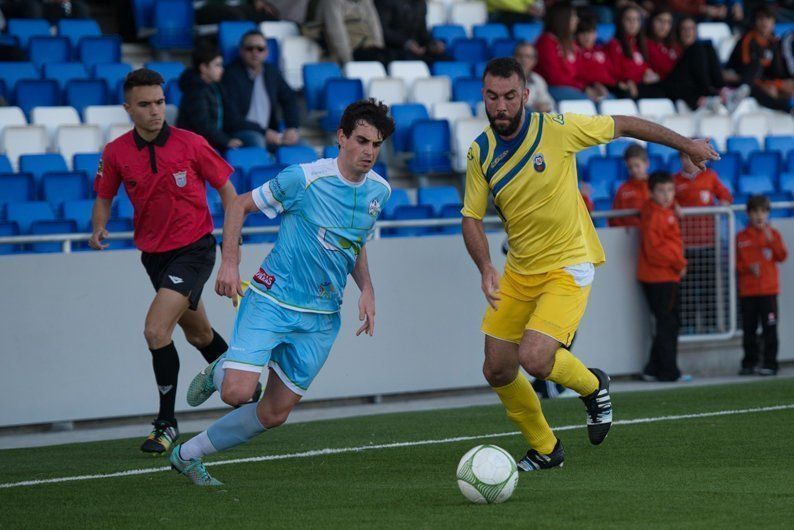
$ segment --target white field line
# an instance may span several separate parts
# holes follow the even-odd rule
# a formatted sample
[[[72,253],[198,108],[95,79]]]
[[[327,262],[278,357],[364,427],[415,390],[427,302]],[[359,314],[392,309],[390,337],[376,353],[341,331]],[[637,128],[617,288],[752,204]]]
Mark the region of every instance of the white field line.
[[[521,434],[517,431],[498,433],[404,442],[377,444],[354,447],[328,448],[301,452],[232,459],[210,462],[206,463],[207,467],[235,464],[305,458],[327,455],[332,455],[385,449],[454,443],[458,442],[511,436]],[[743,409],[726,410],[688,414],[641,418],[615,421],[612,425],[630,425],[721,416],[768,412],[781,410],[794,409],[794,404],[781,405]],[[0,484],[0,489],[49,484],[110,478],[157,473],[170,470],[168,466],[163,467],[136,469],[104,474],[84,475],[25,481]],[[583,424],[554,427],[555,432],[583,428]]]

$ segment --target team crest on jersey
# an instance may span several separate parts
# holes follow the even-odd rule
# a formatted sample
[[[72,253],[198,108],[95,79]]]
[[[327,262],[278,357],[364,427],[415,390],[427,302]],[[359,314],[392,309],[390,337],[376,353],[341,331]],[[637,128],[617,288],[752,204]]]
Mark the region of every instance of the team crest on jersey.
[[[253,280],[258,283],[265,286],[269,291],[276,281],[275,277],[267,273],[261,266],[257,273],[254,275]]]
[[[373,199],[369,204],[368,211],[369,215],[376,217],[378,216],[381,210],[381,206],[378,200],[377,199]]]
[[[99,177],[102,177],[103,171],[103,160],[100,158],[97,169],[97,173],[95,174]]]
[[[536,172],[542,172],[546,169],[546,165],[545,160],[543,154],[538,154],[533,157],[533,166]]]
[[[472,160],[474,159],[473,151],[471,147],[468,150],[467,155],[467,159],[471,161]]]
[[[187,181],[187,176],[186,171],[181,171],[173,173],[173,176],[177,186],[181,188],[185,186]]]

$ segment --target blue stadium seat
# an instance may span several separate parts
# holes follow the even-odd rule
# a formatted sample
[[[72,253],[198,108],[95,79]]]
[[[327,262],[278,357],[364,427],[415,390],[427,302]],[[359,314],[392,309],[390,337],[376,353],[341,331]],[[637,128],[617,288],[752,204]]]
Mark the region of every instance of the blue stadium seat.
[[[414,154],[408,164],[409,170],[414,173],[422,174],[435,173],[451,173],[451,162],[449,156],[451,150],[450,145],[450,129],[448,120],[418,120],[412,125],[410,133],[410,151]]]
[[[89,190],[85,173],[80,172],[48,172],[42,176],[41,185],[41,198],[48,201],[55,209],[59,209],[64,202],[89,198]]]
[[[42,220],[31,222],[30,233],[34,235],[64,234],[76,233],[77,229],[76,222],[72,220],[60,219],[62,220]],[[54,253],[61,252],[63,248],[63,243],[59,242],[41,242],[41,243],[31,243],[31,251],[35,253]]]
[[[12,96],[15,92],[17,83],[23,79],[40,79],[39,71],[32,62],[0,62],[0,79],[4,82],[6,90],[6,94]]]
[[[646,149],[649,155],[650,156],[657,155],[662,157],[665,161],[669,160],[669,156],[678,156],[678,151],[672,148],[665,145],[656,143],[648,142],[646,146]]]
[[[667,162],[659,155],[648,155],[649,163],[648,174],[652,173],[656,171],[667,171]]]
[[[611,198],[603,198],[599,199],[593,199],[594,205],[594,211],[608,211],[612,209],[613,199]]]
[[[131,70],[131,65],[124,63],[117,62],[115,63],[103,63],[95,64],[92,70],[93,78],[102,79],[106,82],[108,89],[108,93],[113,96],[118,93],[119,86],[124,80],[126,76]],[[117,97],[114,103],[123,103]]]
[[[250,21],[223,21],[218,24],[218,45],[222,55],[224,63],[227,63],[238,55],[238,51],[239,43],[243,35],[248,31],[257,29],[256,24]]]
[[[467,37],[466,31],[463,26],[454,24],[443,24],[434,26],[431,31],[432,38],[434,39],[443,41],[448,49],[457,39],[466,39]]]
[[[786,164],[786,170],[790,172],[794,172],[794,151],[790,151],[787,157]]]
[[[772,179],[766,176],[752,175],[744,175],[739,178],[738,189],[739,193],[744,194],[768,194],[776,192]]]
[[[794,173],[782,173],[779,177],[779,184],[778,189],[782,192],[787,192],[794,193]]]
[[[742,161],[746,162],[748,159],[751,153],[761,150],[757,138],[750,136],[731,136],[727,138],[727,151],[736,153],[740,155]]]
[[[75,79],[67,82],[64,94],[66,104],[73,107],[82,115],[85,107],[91,105],[107,105],[109,101],[108,93],[106,84],[103,80],[97,79]]]
[[[280,216],[278,216],[274,219],[270,219],[265,213],[256,212],[247,216],[244,223],[244,227],[261,227],[266,226],[270,227],[275,226],[279,226],[280,222]],[[276,241],[278,234],[276,233],[266,233],[264,234],[253,234],[244,236],[244,241],[248,243],[256,243],[267,242],[271,243]]]
[[[453,83],[453,101],[463,101],[469,103],[473,112],[476,112],[476,106],[482,99],[482,82],[481,78],[474,77],[456,79]]]
[[[747,164],[747,173],[753,175],[760,175],[768,177],[773,183],[778,181],[778,177],[781,169],[780,154],[776,152],[756,152],[751,154]]]
[[[115,212],[115,217],[132,219],[134,216],[134,208],[131,201],[127,195],[123,186],[122,185],[119,189],[114,202]]]
[[[20,171],[30,173],[33,177],[37,189],[42,181],[43,175],[48,172],[69,172],[68,168],[62,156],[56,153],[48,153],[44,154],[30,154],[20,155],[19,164]]]
[[[503,24],[499,23],[487,23],[485,24],[478,24],[473,26],[472,31],[473,38],[479,38],[485,40],[488,46],[490,46],[498,39],[510,39],[510,34],[507,27]]]
[[[67,62],[71,60],[72,56],[71,46],[69,40],[64,37],[37,37],[30,38],[28,55],[29,59],[39,68],[46,63],[52,63]]]
[[[326,82],[330,79],[344,77],[337,63],[325,62],[323,63],[311,63],[303,65],[304,94],[307,104],[307,108],[309,111],[321,109],[321,96]]]
[[[136,30],[139,32],[144,28],[152,28],[154,24],[153,20],[154,14],[154,5],[157,0],[132,0],[133,18]]]
[[[257,166],[272,166],[274,162],[271,155],[265,149],[258,147],[239,147],[241,148],[231,149],[226,152],[225,157],[228,163],[234,167],[241,169],[246,176],[251,168]]]
[[[589,198],[594,202],[603,199],[612,199],[613,193],[611,187],[610,181],[604,180],[597,180],[589,184],[590,192]]]
[[[87,232],[91,231],[91,222],[94,199],[80,199],[76,200],[65,201],[62,206],[62,218],[75,221],[78,232]]]
[[[78,46],[78,57],[89,69],[101,63],[117,63],[121,62],[121,43],[120,38],[116,35],[104,35],[95,37],[91,36],[85,37],[80,40]]]
[[[671,173],[671,174],[675,174],[681,171],[681,162],[679,156],[671,156],[668,160],[667,167],[667,171]]]
[[[194,15],[194,8],[191,0],[157,0],[154,9],[154,19],[155,34],[150,39],[151,46],[157,50],[174,49],[192,49],[193,43]]]
[[[446,204],[441,207],[438,217],[443,219],[462,218],[461,210],[463,206],[461,203],[455,204],[449,203],[451,204]],[[458,225],[444,226],[438,228],[440,234],[461,234],[461,224],[457,224]]]
[[[163,78],[165,83],[167,83],[172,80],[178,80],[185,68],[183,63],[176,61],[152,61],[145,64],[145,67],[160,73]]]
[[[129,232],[133,231],[133,225],[131,216],[129,217],[119,217],[111,218],[106,225],[106,229],[112,234],[122,232]],[[107,240],[108,250],[121,249],[127,249],[134,248],[134,244],[132,239],[127,240]]]
[[[84,79],[89,77],[85,65],[79,62],[58,62],[44,64],[43,69],[43,78],[57,81],[61,89],[65,89],[66,83],[74,79]]]
[[[534,43],[543,31],[543,24],[540,22],[535,22],[531,23],[514,23],[512,30],[512,35],[516,40],[535,44]]]
[[[205,189],[205,192],[207,203],[211,216],[223,215],[223,207],[221,198],[217,191],[208,184]]]
[[[742,171],[742,164],[739,153],[733,152],[720,154],[720,160],[708,162],[708,167],[717,173],[717,174],[723,182],[729,182],[736,185],[739,176]]]
[[[776,37],[780,38],[787,33],[794,30],[794,23],[788,22],[781,22],[776,22],[774,32]]]
[[[47,37],[51,35],[49,22],[44,19],[9,19],[7,27],[7,33],[17,38],[20,48],[27,49],[31,38],[37,36],[42,36]]]
[[[481,80],[483,78],[485,69],[487,66],[488,61],[480,61],[473,64],[474,77]]]
[[[48,79],[24,79],[17,82],[16,103],[28,117],[34,107],[43,106],[58,106],[61,100],[60,93],[60,88],[55,80]]]
[[[334,158],[338,156],[339,152],[339,147],[337,146],[325,146],[323,150],[323,158]]]
[[[172,104],[178,107],[181,103],[182,93],[178,80],[172,80],[167,83],[165,90],[165,96],[167,104]]]
[[[433,214],[432,206],[424,205],[400,205],[395,208],[392,215],[392,220],[433,219]],[[430,235],[437,232],[437,228],[429,226],[421,226],[417,227],[407,227],[389,228],[382,230],[385,237],[393,236],[412,237]]]
[[[788,156],[790,152],[794,151],[794,136],[787,135],[785,136],[767,136],[765,139],[765,150],[780,153],[781,159],[785,160]]]
[[[453,186],[436,186],[432,187],[420,187],[418,190],[418,204],[423,205],[428,205],[432,207],[435,216],[439,216],[442,208],[448,204],[457,204],[461,203],[461,198],[457,189]]]
[[[69,19],[65,18],[58,21],[57,27],[59,36],[66,37],[70,42],[72,49],[76,49],[80,41],[83,37],[94,36],[101,36],[102,32],[97,22],[91,19]]]
[[[4,172],[0,174],[0,212],[6,204],[16,202],[28,202],[33,200],[35,196],[35,189],[33,176],[29,173],[16,173]]]
[[[239,168],[235,168],[230,177],[228,178],[239,195],[248,191],[246,187],[248,183],[248,178],[246,172]]]
[[[500,39],[496,39],[490,43],[490,56],[494,58],[503,57],[513,57],[514,50],[519,41],[511,38],[504,38]]]
[[[29,202],[17,202],[8,204],[6,209],[7,213],[6,217],[8,221],[13,221],[17,223],[20,230],[20,234],[29,234],[30,226],[34,221],[45,220],[55,220],[56,218],[53,210],[50,204],[45,201],[31,201]]]
[[[614,182],[620,179],[623,163],[621,159],[609,157],[595,158],[588,159],[587,169],[588,178],[591,185],[598,181]]]
[[[0,237],[16,236],[19,235],[19,229],[16,222],[0,222]],[[20,251],[20,245],[4,244],[0,244],[0,255],[16,253]]]
[[[286,166],[278,165],[268,166],[270,167],[258,166],[254,167],[249,171],[248,178],[248,188],[252,190],[257,188],[276,177],[284,168]]]
[[[597,41],[602,43],[606,43],[614,37],[615,33],[615,25],[611,23],[598,23],[597,26]]]
[[[280,67],[280,48],[279,41],[274,38],[267,38],[268,54],[266,57],[265,62],[267,64],[271,64],[277,67]]]
[[[579,177],[584,180],[588,180],[587,169],[587,164],[591,158],[601,158],[601,152],[598,146],[591,146],[576,153],[576,160]]]
[[[395,131],[391,138],[393,146],[395,152],[405,152],[409,150],[410,146],[410,133],[411,127],[416,121],[430,119],[427,110],[422,104],[416,103],[410,103],[408,104],[396,104],[391,106],[391,113],[395,123]]]
[[[398,206],[411,205],[412,203],[406,191],[401,188],[393,188],[389,200],[383,207],[381,214],[382,219],[392,219],[395,211]]]
[[[454,60],[472,63],[487,61],[489,57],[488,45],[484,39],[473,38],[471,39],[458,39],[452,43],[450,53]]]
[[[635,141],[622,138],[611,141],[606,144],[606,155],[612,157],[617,157],[622,158],[626,149],[631,145],[638,143]]]
[[[7,156],[5,155],[0,155],[0,173],[12,173],[13,169]]]
[[[376,162],[373,166],[372,170],[378,174],[386,180],[389,180],[388,171],[387,167],[384,163],[380,162]]]
[[[459,78],[468,77],[472,77],[472,69],[470,63],[459,61],[436,61],[431,67],[432,76],[438,76],[445,75],[449,77],[452,83]]]
[[[91,183],[96,175],[101,155],[100,153],[78,153],[73,156],[73,167],[75,171],[83,171]]]
[[[363,98],[364,91],[362,82],[358,79],[332,78],[327,81],[323,89],[321,99],[321,107],[327,111],[326,115],[320,120],[322,129],[329,133],[337,130],[341,116],[348,105]]]
[[[287,165],[307,163],[317,160],[317,155],[315,151],[312,147],[305,145],[293,145],[291,146],[281,146],[277,149],[276,156],[276,160],[278,164]]]

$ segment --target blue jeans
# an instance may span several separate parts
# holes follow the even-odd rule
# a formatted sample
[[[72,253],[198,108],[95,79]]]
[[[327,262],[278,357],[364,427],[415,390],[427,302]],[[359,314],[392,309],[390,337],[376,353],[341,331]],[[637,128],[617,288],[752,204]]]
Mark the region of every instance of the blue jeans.
[[[242,141],[245,147],[256,147],[265,148],[265,138],[263,134],[257,131],[250,130],[236,131],[231,136]]]

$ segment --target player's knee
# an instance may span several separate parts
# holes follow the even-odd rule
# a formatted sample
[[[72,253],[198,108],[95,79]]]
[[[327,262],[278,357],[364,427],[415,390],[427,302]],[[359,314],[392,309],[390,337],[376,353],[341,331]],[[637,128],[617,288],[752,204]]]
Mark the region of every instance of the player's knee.
[[[543,356],[537,355],[528,355],[521,359],[522,366],[531,376],[538,378],[545,379],[550,375],[553,365],[553,358],[551,361]]]
[[[483,375],[491,387],[501,387],[509,384],[516,378],[516,371],[513,369],[508,369],[501,367],[494,366],[486,362],[483,366]]]
[[[159,348],[165,346],[171,342],[171,337],[168,329],[160,326],[147,324],[144,330],[144,336],[149,348]]]
[[[268,429],[273,429],[285,423],[289,415],[290,411],[288,410],[276,410],[264,408],[257,409],[259,419],[263,426]]]
[[[231,385],[223,384],[221,391],[221,398],[223,402],[231,406],[238,406],[251,400],[251,397],[253,393],[253,389],[248,389],[238,385]]]
[[[206,329],[185,331],[185,338],[193,347],[201,348],[209,345],[213,339],[213,332],[211,327],[207,327]]]

